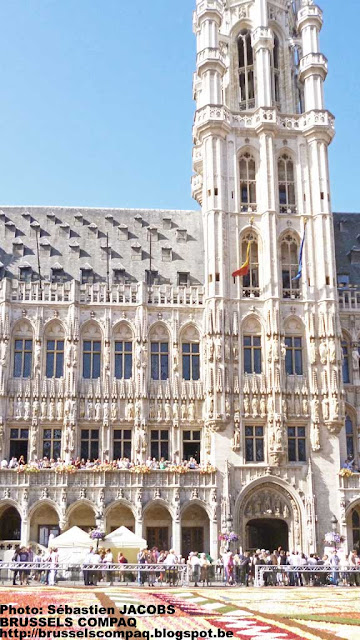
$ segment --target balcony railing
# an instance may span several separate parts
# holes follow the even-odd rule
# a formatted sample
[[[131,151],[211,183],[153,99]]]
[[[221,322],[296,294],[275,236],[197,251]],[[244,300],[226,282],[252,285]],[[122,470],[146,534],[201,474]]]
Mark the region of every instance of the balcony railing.
[[[347,310],[352,311],[356,310],[360,311],[360,290],[339,290],[339,306],[340,310]]]
[[[17,488],[26,487],[80,487],[85,488],[108,487],[142,487],[146,488],[179,487],[184,489],[203,488],[211,488],[216,486],[216,472],[206,473],[199,470],[189,470],[183,473],[165,470],[153,470],[147,473],[136,473],[129,470],[100,471],[90,470],[79,470],[72,473],[58,472],[54,469],[45,469],[29,472],[19,472],[16,470],[0,469],[0,487]]]
[[[198,306],[203,304],[204,296],[204,286],[192,286],[154,285],[150,287],[143,283],[133,283],[129,284],[115,283],[108,287],[106,283],[102,282],[81,284],[75,280],[59,283],[45,281],[25,282],[17,280],[12,280],[5,278],[0,283],[0,302],[6,300],[14,302],[39,303],[69,303],[78,302],[91,305],[102,304],[119,304],[124,305],[155,304],[188,305]]]

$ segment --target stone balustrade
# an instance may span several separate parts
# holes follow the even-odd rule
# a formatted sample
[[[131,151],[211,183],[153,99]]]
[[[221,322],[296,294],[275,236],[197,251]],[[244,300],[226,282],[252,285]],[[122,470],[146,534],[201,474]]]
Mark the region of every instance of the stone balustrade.
[[[360,290],[354,290],[356,289],[350,290],[339,290],[339,303],[340,311],[360,311]]]
[[[224,107],[207,105],[197,110],[195,117],[195,130],[203,128],[209,123],[222,122],[225,126],[237,129],[254,129],[260,126],[269,125],[276,128],[279,135],[283,129],[290,131],[305,131],[314,126],[320,126],[328,128],[333,134],[335,120],[334,116],[329,112],[325,110],[314,110],[301,114],[296,115],[292,114],[279,114],[275,108],[260,108],[254,111],[250,111],[238,113],[232,113]]]
[[[44,488],[64,488],[89,487],[93,489],[104,487],[109,488],[123,487],[127,489],[132,488],[160,488],[200,489],[210,489],[216,486],[216,472],[206,473],[196,470],[189,470],[184,473],[165,470],[152,470],[147,473],[137,473],[130,470],[98,471],[88,469],[76,471],[72,473],[58,472],[54,469],[45,469],[29,472],[20,472],[16,470],[0,469],[0,486],[10,489],[14,488],[18,489],[27,487],[31,489]]]
[[[81,284],[76,280],[60,283],[45,281],[24,282],[5,278],[0,283],[0,301],[10,301],[14,303],[42,303],[46,304],[79,302],[83,304],[96,305],[109,305],[113,304],[132,305],[146,304],[177,305],[187,305],[198,306],[203,304],[204,290],[203,286],[183,286],[175,287],[171,285],[153,285],[149,287],[144,283],[122,284],[112,284],[108,287],[105,282]]]

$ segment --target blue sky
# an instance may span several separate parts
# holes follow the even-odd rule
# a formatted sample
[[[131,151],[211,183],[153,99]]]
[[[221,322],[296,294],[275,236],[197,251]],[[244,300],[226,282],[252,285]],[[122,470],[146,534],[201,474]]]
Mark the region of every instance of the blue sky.
[[[192,32],[192,15],[194,0],[35,0],[0,0],[0,17],[2,35],[0,42],[0,177],[0,203],[5,204],[21,204],[169,208],[190,209],[196,207],[190,193],[193,104],[192,97],[192,75],[195,64],[195,42]],[[331,174],[334,211],[360,211],[360,203],[358,194],[360,122],[359,113],[360,85],[358,67],[358,25],[360,21],[360,4],[358,0],[321,0],[326,17],[321,39],[322,52],[329,58],[329,77],[326,83],[326,105],[336,116],[337,135],[331,149]]]

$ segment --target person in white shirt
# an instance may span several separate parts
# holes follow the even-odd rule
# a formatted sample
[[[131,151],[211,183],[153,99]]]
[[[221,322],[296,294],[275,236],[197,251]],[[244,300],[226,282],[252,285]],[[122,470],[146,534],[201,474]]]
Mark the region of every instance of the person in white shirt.
[[[191,552],[189,556],[189,562],[192,572],[192,579],[194,582],[194,587],[197,587],[200,575],[200,561],[196,552]]]
[[[84,582],[84,586],[88,586],[92,584],[91,577],[92,579],[92,574],[91,569],[84,568],[83,570]],[[93,560],[93,547],[90,547],[89,551],[86,555],[84,559],[83,564],[84,566],[92,564]]]

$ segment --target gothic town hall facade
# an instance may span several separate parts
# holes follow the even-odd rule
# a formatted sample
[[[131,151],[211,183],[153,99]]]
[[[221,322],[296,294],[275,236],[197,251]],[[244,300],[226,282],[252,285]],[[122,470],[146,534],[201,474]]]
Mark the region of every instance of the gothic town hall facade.
[[[360,473],[338,474],[350,453],[358,464],[360,407],[359,343],[360,321],[360,215],[332,214],[327,149],[334,135],[334,118],[324,105],[324,85],[329,65],[318,44],[324,16],[313,0],[196,0],[193,24],[197,40],[192,192],[200,208],[193,211],[140,210],[7,206],[0,210],[0,460],[23,457],[27,464],[20,472],[3,465],[0,471],[0,541],[46,543],[50,536],[76,525],[86,530],[98,526],[109,532],[123,524],[147,539],[149,546],[172,547],[179,553],[207,550],[215,559],[219,552],[219,533],[230,529],[238,533],[242,549],[279,547],[321,552],[333,518],[350,549],[360,543]],[[45,457],[63,460],[59,467],[34,470],[30,464]],[[134,469],[111,470],[108,462],[126,457],[136,463]],[[75,471],[72,462],[77,459],[101,459],[102,465]],[[170,467],[148,470],[144,465],[149,458],[170,460]],[[183,472],[180,463],[193,457],[202,466]],[[232,278],[232,273],[246,263],[245,275]]]

